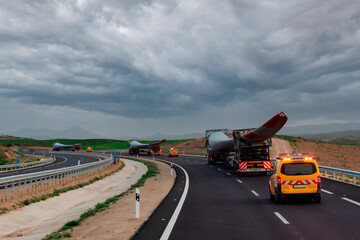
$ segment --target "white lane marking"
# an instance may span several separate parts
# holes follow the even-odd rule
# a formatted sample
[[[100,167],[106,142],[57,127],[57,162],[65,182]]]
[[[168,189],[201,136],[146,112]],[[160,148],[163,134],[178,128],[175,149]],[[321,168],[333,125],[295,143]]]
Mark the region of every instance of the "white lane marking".
[[[228,172],[227,175],[231,176],[230,172],[229,174]]]
[[[343,200],[350,202],[356,205],[360,206],[360,203],[358,202],[345,197],[342,197]]]
[[[250,191],[256,196],[258,196],[260,195],[253,190]]]
[[[220,167],[219,169],[218,167],[217,170],[221,171]]]
[[[273,213],[285,224],[290,224],[280,213],[276,212]]]
[[[321,189],[321,191],[326,193],[329,194],[335,194],[332,192],[328,191],[324,189]]]
[[[177,219],[179,215],[185,200],[188,192],[189,186],[189,178],[188,174],[185,169],[180,166],[177,164],[173,163],[163,160],[165,162],[169,162],[167,163],[173,164],[179,167],[185,174],[186,179],[184,191],[173,214],[164,231],[160,239],[161,240],[167,240],[169,237],[175,224]]]
[[[240,180],[236,180],[240,183],[244,183]]]

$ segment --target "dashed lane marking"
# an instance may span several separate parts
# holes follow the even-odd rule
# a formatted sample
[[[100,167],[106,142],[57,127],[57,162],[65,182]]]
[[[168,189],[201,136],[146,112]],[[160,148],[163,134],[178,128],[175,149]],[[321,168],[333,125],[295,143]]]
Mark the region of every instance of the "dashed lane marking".
[[[240,183],[244,183],[240,180],[236,180]]]
[[[230,172],[229,174],[228,172],[227,175],[231,176]]]
[[[356,205],[360,206],[360,203],[358,202],[345,197],[342,197],[343,200],[347,201]]]
[[[256,196],[258,196],[260,195],[253,190],[250,191]]]
[[[332,192],[328,191],[324,189],[321,189],[321,191],[326,193],[329,194],[335,194]]]
[[[278,212],[274,212],[275,215],[285,224],[291,224]]]

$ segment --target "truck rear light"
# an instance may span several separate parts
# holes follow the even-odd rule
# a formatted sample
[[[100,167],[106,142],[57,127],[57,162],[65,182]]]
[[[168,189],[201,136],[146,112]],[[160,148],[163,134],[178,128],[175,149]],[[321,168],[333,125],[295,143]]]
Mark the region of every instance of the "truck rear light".
[[[321,183],[321,177],[320,176],[321,175],[317,176],[317,182],[318,184]]]
[[[281,179],[278,175],[277,179],[277,183],[280,184],[281,184]]]

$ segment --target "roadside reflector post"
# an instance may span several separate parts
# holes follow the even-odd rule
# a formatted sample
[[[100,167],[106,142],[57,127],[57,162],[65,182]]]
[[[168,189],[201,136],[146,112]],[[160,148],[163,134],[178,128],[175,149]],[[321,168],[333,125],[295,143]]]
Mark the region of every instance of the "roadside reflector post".
[[[137,152],[137,160],[139,158],[139,154]]]
[[[171,176],[173,176],[173,164],[171,164]]]
[[[139,210],[140,205],[139,207],[140,203],[139,205],[140,197],[140,191],[137,187],[136,190],[136,200],[135,198],[136,202],[136,214],[135,218],[139,218],[139,217],[140,208]]]
[[[153,154],[153,160],[155,160],[155,156]]]
[[[345,181],[345,175],[343,173],[342,177],[342,181],[346,182]]]
[[[336,177],[335,176],[335,172],[333,172],[333,176],[334,180]]]
[[[325,177],[327,177],[327,171],[325,169]]]
[[[17,164],[18,164],[17,168],[19,168],[20,160],[19,156],[17,156]]]
[[[356,178],[357,177],[353,176],[353,184],[356,184]]]
[[[80,160],[78,160],[78,166],[80,166]]]
[[[114,160],[113,164],[116,165],[116,152],[114,152]]]

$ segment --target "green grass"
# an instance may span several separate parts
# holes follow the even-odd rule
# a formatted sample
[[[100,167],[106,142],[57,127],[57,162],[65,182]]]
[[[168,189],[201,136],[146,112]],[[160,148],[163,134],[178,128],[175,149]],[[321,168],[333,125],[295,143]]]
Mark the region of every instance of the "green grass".
[[[46,236],[44,239],[46,240],[59,239],[65,238],[70,234],[69,231],[72,231],[74,226],[78,226],[86,219],[94,215],[99,212],[103,211],[108,208],[111,204],[116,203],[118,200],[127,195],[136,188],[142,187],[147,179],[156,176],[159,172],[158,166],[155,163],[134,158],[125,158],[132,160],[140,162],[147,166],[148,170],[145,174],[143,174],[141,178],[127,190],[119,195],[116,195],[112,197],[107,199],[105,202],[96,204],[94,208],[88,210],[81,215],[79,219],[68,222],[58,231]]]

